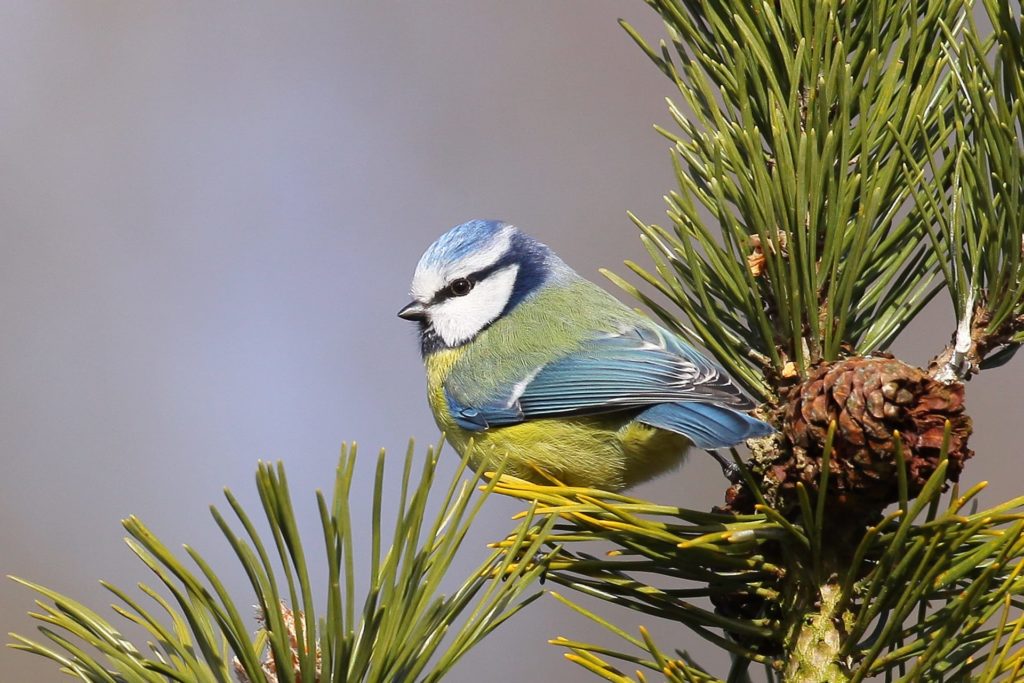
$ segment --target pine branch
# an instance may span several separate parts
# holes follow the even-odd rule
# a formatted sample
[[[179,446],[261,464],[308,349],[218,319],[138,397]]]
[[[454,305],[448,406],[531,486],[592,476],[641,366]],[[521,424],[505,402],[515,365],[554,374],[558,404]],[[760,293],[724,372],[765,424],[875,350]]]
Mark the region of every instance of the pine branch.
[[[414,452],[411,443],[405,459],[393,538],[382,554],[384,477],[383,451],[378,460],[370,515],[369,592],[361,600],[355,593],[355,562],[367,560],[365,553],[353,547],[349,493],[354,479],[356,448],[343,448],[331,501],[317,494],[329,580],[325,596],[316,600],[283,466],[260,465],[256,484],[272,542],[268,544],[230,490],[225,492],[235,523],[211,507],[212,515],[243,566],[258,606],[259,631],[253,636],[244,616],[213,568],[193,548],[185,547],[193,570],[134,517],[125,521],[129,545],[171,596],[170,602],[155,589],[140,583],[139,588],[155,609],[113,585],[102,584],[122,602],[114,607],[118,615],[142,627],[153,639],[140,648],[122,636],[113,622],[64,595],[22,579],[14,579],[40,594],[42,642],[14,634],[12,647],[47,657],[83,680],[100,682],[213,681],[316,683],[323,681],[438,681],[467,650],[540,594],[521,598],[543,566],[514,565],[509,555],[496,550],[448,597],[439,594],[439,587],[491,485],[476,497],[471,494],[480,474],[465,482],[457,475],[448,483],[436,513],[428,503],[436,482],[437,449],[431,449],[414,480]],[[541,540],[523,536],[509,545],[516,555],[538,556]],[[319,619],[316,611],[326,603],[326,610]]]
[[[919,194],[917,202],[938,235],[931,236],[945,264],[943,272],[959,322],[950,346],[932,362],[937,377],[946,381],[965,378],[983,368],[996,367],[1008,361],[1024,342],[1024,219],[1020,218],[1024,195],[1024,42],[1021,37],[1020,8],[1015,19],[1009,3],[986,0],[984,7],[994,32],[984,39],[970,15],[950,46],[956,96],[952,129],[936,131],[928,156],[932,166],[943,161],[951,169],[948,176],[935,173]],[[908,159],[906,173],[919,173],[918,164]]]
[[[668,195],[670,229],[634,219],[654,267],[626,266],[672,305],[666,306],[620,277],[610,276],[676,331],[705,346],[764,403],[760,414],[780,428],[778,436],[751,444],[754,454],[743,480],[729,489],[724,512],[761,514],[783,537],[744,548],[781,571],[772,584],[691,556],[684,561],[693,573],[668,577],[700,582],[701,588],[669,589],[658,584],[660,573],[684,560],[639,541],[640,522],[607,527],[575,514],[592,494],[550,508],[578,526],[561,530],[562,544],[604,538],[645,557],[625,561],[577,555],[555,557],[552,581],[679,622],[745,661],[764,663],[784,681],[848,681],[884,674],[888,680],[966,680],[982,666],[990,679],[1018,667],[1019,566],[1022,498],[975,516],[962,514],[956,495],[943,515],[938,499],[947,481],[956,483],[968,458],[972,421],[965,411],[962,379],[972,371],[1006,362],[1024,340],[1024,189],[1024,43],[1019,4],[984,0],[994,32],[984,37],[974,21],[971,3],[954,1],[700,3],[684,0],[647,0],[664,20],[669,38],[654,48],[626,24],[625,29],[677,88],[682,101],[669,107],[678,131],[659,129],[671,142],[678,190]],[[881,353],[943,287],[951,293],[959,324],[952,344],[926,372]],[[730,602],[719,587],[735,577],[741,587]],[[711,599],[715,612],[686,601]],[[645,514],[666,514],[633,500]],[[881,511],[895,502],[899,513],[884,517]],[[722,538],[731,538],[730,522],[722,520]]]
[[[793,523],[770,507],[759,505],[757,515],[740,516],[692,511],[599,491],[556,485],[540,486],[506,478],[494,488],[498,493],[537,502],[536,514],[559,520],[545,537],[532,518],[523,521],[517,533],[543,540],[552,552],[543,558],[547,579],[580,593],[688,626],[694,633],[732,654],[738,663],[733,674],[755,663],[785,681],[859,681],[883,674],[892,680],[964,680],[983,671],[994,678],[1021,666],[1024,644],[1024,496],[980,512],[964,513],[985,487],[980,484],[962,495],[955,489],[942,505],[947,462],[943,461],[914,500],[906,492],[907,473],[900,474],[902,491],[898,510],[868,526],[850,525],[804,489],[799,523]],[[641,655],[559,637],[552,642],[571,651],[571,660],[612,681],[636,681],[608,662],[607,657],[662,675],[669,681],[720,681],[680,653],[670,657],[643,632],[638,639],[564,596],[558,599],[615,634]],[[599,557],[581,548],[595,545],[612,548]],[[511,555],[519,545],[511,541],[503,545]]]
[[[928,235],[925,217],[913,207],[913,189],[902,170],[904,155],[923,156],[931,132],[949,126],[954,102],[943,45],[949,44],[948,29],[965,20],[960,2],[891,0],[887,2],[707,3],[648,0],[664,19],[671,41],[652,48],[626,23],[624,27],[675,85],[689,113],[672,104],[670,110],[682,133],[661,130],[672,141],[679,190],[667,196],[672,231],[635,219],[655,264],[654,274],[630,262],[629,267],[685,313],[695,334],[746,387],[764,399],[777,400],[778,386],[820,360],[834,360],[845,352],[865,353],[884,349],[939,290],[931,282],[941,267],[937,251],[922,247]],[[687,334],[673,314],[652,306],[667,324]],[[654,301],[630,287],[649,306]],[[721,238],[709,224],[721,226]]]

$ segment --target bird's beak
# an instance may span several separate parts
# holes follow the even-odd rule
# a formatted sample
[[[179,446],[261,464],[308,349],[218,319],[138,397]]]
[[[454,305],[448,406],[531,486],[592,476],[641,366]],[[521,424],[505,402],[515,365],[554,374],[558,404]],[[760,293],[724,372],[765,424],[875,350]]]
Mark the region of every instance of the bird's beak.
[[[422,321],[426,320],[426,310],[420,302],[413,301],[401,309],[397,315],[401,318],[412,321]]]

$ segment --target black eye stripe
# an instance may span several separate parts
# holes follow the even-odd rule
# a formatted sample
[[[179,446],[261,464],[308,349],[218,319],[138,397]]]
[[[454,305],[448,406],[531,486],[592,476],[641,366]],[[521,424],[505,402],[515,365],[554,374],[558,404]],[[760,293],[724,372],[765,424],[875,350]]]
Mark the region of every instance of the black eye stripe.
[[[513,259],[503,258],[488,267],[458,278],[436,293],[431,302],[432,303],[438,303],[453,297],[464,296],[478,283],[497,271],[505,268],[514,263]],[[454,292],[453,287],[456,283],[463,280],[467,281],[470,285],[470,289],[461,294]]]

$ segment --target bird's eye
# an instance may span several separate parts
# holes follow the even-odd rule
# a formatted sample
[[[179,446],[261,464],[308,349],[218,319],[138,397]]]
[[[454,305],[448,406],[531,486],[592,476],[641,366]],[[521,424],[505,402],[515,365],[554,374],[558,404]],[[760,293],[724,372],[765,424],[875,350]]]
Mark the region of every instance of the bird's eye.
[[[448,288],[452,296],[460,297],[465,296],[473,289],[474,283],[467,278],[460,278],[452,281]]]

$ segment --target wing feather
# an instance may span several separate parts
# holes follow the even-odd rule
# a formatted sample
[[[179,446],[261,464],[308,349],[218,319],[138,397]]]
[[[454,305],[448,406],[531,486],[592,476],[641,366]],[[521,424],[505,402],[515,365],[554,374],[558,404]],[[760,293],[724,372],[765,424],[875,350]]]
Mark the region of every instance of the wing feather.
[[[546,417],[597,414],[629,409],[638,409],[664,403],[689,402],[705,402],[740,410],[753,408],[753,404],[721,369],[676,337],[652,324],[631,327],[616,334],[597,337],[584,343],[575,352],[533,370],[505,391],[480,405],[470,405],[454,392],[446,390],[449,407],[460,426],[474,431]]]

